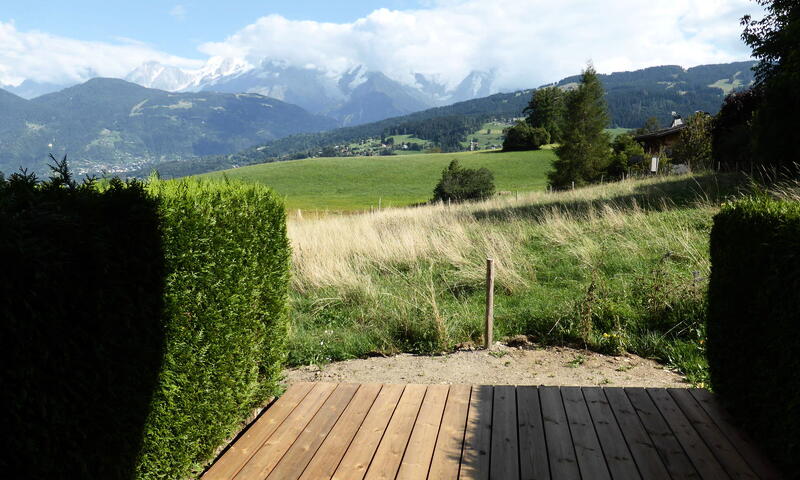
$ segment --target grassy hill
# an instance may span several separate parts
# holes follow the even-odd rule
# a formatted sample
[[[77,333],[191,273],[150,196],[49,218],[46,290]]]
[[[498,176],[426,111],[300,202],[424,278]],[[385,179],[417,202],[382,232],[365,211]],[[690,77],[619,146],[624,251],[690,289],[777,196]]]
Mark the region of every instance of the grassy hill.
[[[371,206],[378,207],[379,199],[383,207],[410,205],[429,200],[443,170],[451,160],[457,159],[467,168],[486,167],[494,173],[497,190],[507,192],[545,190],[547,173],[555,154],[548,150],[527,152],[473,152],[392,156],[380,157],[316,158],[256,165],[207,174],[203,177],[221,179],[225,177],[267,184],[285,197],[288,209],[353,211],[369,210]]]
[[[710,268],[708,244],[712,219],[725,197],[734,193],[743,179],[735,175],[688,176],[623,181],[563,192],[497,196],[484,202],[384,210],[362,215],[293,216],[287,224],[293,247],[291,305],[290,364],[300,365],[397,352],[434,353],[449,351],[462,342],[479,343],[483,330],[485,259],[492,256],[496,263],[495,329],[497,337],[524,334],[540,344],[569,345],[615,354],[630,352],[653,358],[681,371],[699,386],[707,381],[705,350],[705,296]]]

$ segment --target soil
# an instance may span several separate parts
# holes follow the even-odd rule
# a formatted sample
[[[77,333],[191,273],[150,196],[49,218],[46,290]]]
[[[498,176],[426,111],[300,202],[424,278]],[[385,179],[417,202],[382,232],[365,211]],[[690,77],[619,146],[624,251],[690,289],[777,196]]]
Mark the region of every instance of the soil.
[[[608,386],[627,387],[692,387],[683,377],[654,361],[633,355],[611,356],[565,347],[539,347],[529,344],[514,346],[497,343],[491,351],[482,350],[462,351],[440,356],[420,356],[408,354],[343,361],[321,366],[309,366],[286,370],[286,383],[305,382],[391,383],[452,384]]]

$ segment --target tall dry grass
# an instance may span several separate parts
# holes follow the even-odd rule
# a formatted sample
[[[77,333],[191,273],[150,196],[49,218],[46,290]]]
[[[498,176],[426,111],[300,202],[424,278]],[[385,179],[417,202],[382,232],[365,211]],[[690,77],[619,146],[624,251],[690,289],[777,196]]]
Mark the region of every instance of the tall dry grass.
[[[665,182],[662,177],[645,180],[630,180],[557,193],[536,192],[520,195],[497,196],[482,202],[453,205],[439,204],[411,208],[387,209],[365,214],[304,218],[300,215],[289,219],[288,229],[293,247],[293,285],[296,291],[303,293],[326,287],[374,290],[374,272],[393,272],[421,262],[443,263],[452,266],[465,280],[480,281],[484,276],[484,258],[495,258],[500,288],[512,291],[524,284],[528,273],[519,258],[519,251],[529,236],[532,224],[539,224],[553,243],[567,245],[582,262],[589,266],[596,260],[601,249],[593,238],[583,235],[585,221],[604,229],[621,230],[630,225],[642,225],[638,235],[617,238],[633,253],[643,244],[662,244],[665,251],[678,248],[680,252],[699,261],[703,254],[693,250],[686,227],[673,231],[663,226],[641,221],[649,209],[669,209],[673,203],[668,190],[647,192],[647,187],[657,187]],[[713,208],[698,182],[697,204]],[[693,176],[670,177],[669,182],[692,182]],[[649,203],[646,209],[639,203],[643,201]]]

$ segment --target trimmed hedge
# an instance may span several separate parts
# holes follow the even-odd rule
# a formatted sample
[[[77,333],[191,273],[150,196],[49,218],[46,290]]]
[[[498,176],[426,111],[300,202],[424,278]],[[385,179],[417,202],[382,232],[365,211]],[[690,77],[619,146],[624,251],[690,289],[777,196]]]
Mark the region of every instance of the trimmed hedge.
[[[278,382],[285,356],[286,302],[290,258],[283,203],[272,191],[262,186],[237,183],[215,183],[185,180],[165,182],[152,180],[147,190],[158,199],[163,223],[165,262],[167,272],[165,297],[166,353],[152,412],[146,426],[142,455],[137,471],[137,479],[181,478],[202,465],[250,412],[267,398],[278,393]]]
[[[3,335],[9,356],[3,367],[3,390],[9,398],[11,427],[5,435],[15,443],[7,453],[10,471],[25,471],[25,478],[181,479],[203,466],[222,442],[234,432],[252,410],[276,393],[285,350],[289,250],[283,203],[266,187],[236,183],[164,182],[154,180],[146,184],[113,180],[102,188],[72,183],[68,175],[57,174],[52,182],[37,183],[34,177],[15,175],[8,181],[0,180],[0,301],[3,306]]]
[[[796,472],[800,467],[800,392],[800,203],[780,201],[760,196],[725,205],[715,219],[711,237],[711,259],[712,265],[709,294],[708,352],[712,385],[731,412],[760,445],[785,472]]]
[[[16,174],[0,184],[0,310],[2,314],[3,363],[4,435],[3,469],[29,479],[85,478],[130,479],[139,457],[144,430],[163,357],[164,264],[157,202],[145,193],[141,183],[125,183],[115,180],[101,193],[92,184],[76,185],[63,170],[51,181],[38,185],[34,177]]]

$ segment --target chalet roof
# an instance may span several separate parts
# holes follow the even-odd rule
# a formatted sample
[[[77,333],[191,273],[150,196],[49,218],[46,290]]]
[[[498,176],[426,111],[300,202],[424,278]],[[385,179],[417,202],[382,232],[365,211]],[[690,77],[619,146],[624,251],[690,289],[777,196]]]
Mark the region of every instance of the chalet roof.
[[[679,123],[681,124],[664,129],[654,132],[646,134],[636,136],[633,138],[637,141],[644,141],[673,135],[678,133],[687,127],[686,123]]]

